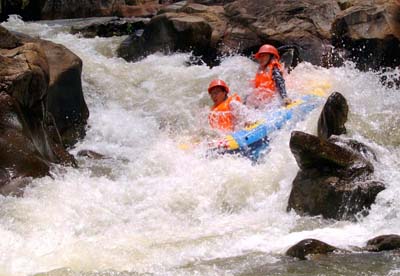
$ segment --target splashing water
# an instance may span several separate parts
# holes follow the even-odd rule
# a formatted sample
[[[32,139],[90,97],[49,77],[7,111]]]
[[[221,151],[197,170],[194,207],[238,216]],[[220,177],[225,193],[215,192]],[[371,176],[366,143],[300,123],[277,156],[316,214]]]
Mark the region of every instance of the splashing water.
[[[80,169],[53,168],[53,176],[36,179],[26,190],[23,198],[0,197],[0,275],[65,275],[133,275],[144,273],[160,275],[294,275],[289,271],[302,271],[302,264],[293,264],[282,256],[288,247],[305,238],[317,238],[338,247],[363,246],[366,240],[381,234],[400,234],[400,204],[396,197],[400,190],[400,149],[399,112],[400,92],[394,88],[384,87],[380,82],[381,74],[373,72],[360,72],[350,63],[340,68],[325,69],[305,63],[299,65],[291,74],[286,76],[289,95],[293,96],[327,84],[331,85],[330,92],[339,91],[347,98],[350,106],[350,118],[347,124],[348,136],[360,140],[373,148],[377,152],[376,173],[387,185],[387,189],[379,194],[369,216],[354,222],[340,222],[314,217],[299,217],[293,212],[287,213],[286,208],[292,181],[298,169],[288,147],[290,130],[282,129],[271,142],[271,151],[260,164],[253,166],[249,160],[235,156],[222,156],[216,159],[206,159],[200,150],[181,151],[177,145],[184,137],[208,134],[207,113],[211,103],[206,90],[209,80],[218,77],[224,79],[230,84],[232,90],[244,94],[256,69],[256,64],[248,58],[237,56],[228,57],[218,66],[211,69],[205,65],[188,65],[190,54],[151,55],[136,63],[130,63],[116,57],[115,51],[123,37],[85,39],[68,33],[68,21],[59,21],[55,24],[25,23],[16,16],[1,24],[9,29],[41,37],[66,46],[83,59],[83,88],[91,114],[86,138],[72,150],[74,154],[82,149],[90,149],[111,157],[103,160],[79,159]],[[337,273],[352,275],[362,270],[338,255],[329,261],[320,260],[309,265],[310,273],[323,273],[323,269],[335,267]],[[400,269],[398,257],[382,256],[368,270],[395,276]],[[296,129],[315,134],[319,110],[315,110],[302,122],[296,125]],[[400,76],[398,69],[389,73],[393,79]],[[360,262],[363,267],[369,262]]]

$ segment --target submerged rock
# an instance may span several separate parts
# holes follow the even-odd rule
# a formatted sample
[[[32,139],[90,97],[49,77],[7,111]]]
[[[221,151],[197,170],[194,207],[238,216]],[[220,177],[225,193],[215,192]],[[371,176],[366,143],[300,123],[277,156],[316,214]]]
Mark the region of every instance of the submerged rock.
[[[300,168],[300,170],[293,182],[288,205],[288,210],[294,209],[298,213],[302,215],[321,215],[325,218],[344,219],[353,219],[354,215],[362,211],[367,215],[367,210],[374,202],[377,194],[384,189],[384,184],[379,181],[374,179],[372,174],[374,170],[372,163],[361,154],[353,150],[349,147],[345,147],[328,140],[323,139],[306,133],[296,131],[291,134],[290,147]],[[345,143],[345,140],[340,140],[341,143]]]
[[[330,95],[325,104],[322,111],[318,121],[318,137],[326,139],[333,135],[340,135],[346,133],[345,122],[346,124],[349,109],[347,102],[343,95],[337,92]]]
[[[104,155],[91,150],[82,150],[77,153],[77,156],[83,157],[87,157],[96,160],[105,159],[109,158]]]
[[[367,241],[367,245],[366,249],[369,251],[383,251],[400,249],[400,236],[398,235],[381,235],[383,236],[378,236],[374,238]]]
[[[289,256],[293,257],[298,258],[301,260],[305,260],[308,255],[315,254],[324,254],[331,253],[339,249],[335,247],[321,241],[314,239],[306,239],[299,242],[291,247],[286,251],[286,255]]]

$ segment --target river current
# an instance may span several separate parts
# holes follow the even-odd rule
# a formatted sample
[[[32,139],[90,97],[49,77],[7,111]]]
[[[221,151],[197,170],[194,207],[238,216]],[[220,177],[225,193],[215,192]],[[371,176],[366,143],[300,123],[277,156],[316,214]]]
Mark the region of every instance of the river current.
[[[78,157],[79,169],[53,167],[52,176],[33,180],[22,198],[0,196],[0,276],[41,275],[55,276],[98,275],[400,275],[400,257],[399,253],[336,255],[303,261],[297,261],[283,256],[286,250],[302,239],[315,238],[336,246],[351,250],[356,246],[363,247],[368,239],[384,234],[400,234],[400,115],[400,91],[393,87],[381,85],[380,79],[385,73],[390,81],[400,77],[399,69],[388,72],[360,72],[351,62],[340,68],[328,69],[302,63],[286,76],[288,95],[294,98],[321,85],[329,92],[339,91],[347,98],[350,110],[346,136],[364,142],[376,152],[378,161],[374,162],[376,176],[386,184],[386,189],[379,193],[369,215],[353,222],[328,220],[317,217],[302,217],[286,210],[291,184],[299,168],[288,146],[291,129],[295,129],[315,134],[320,107],[300,122],[273,135],[270,151],[258,165],[238,156],[204,157],[204,149],[182,150],[178,145],[196,137],[208,136],[207,113],[211,104],[206,88],[210,80],[218,77],[227,81],[232,90],[244,96],[257,66],[250,58],[235,55],[224,58],[219,66],[210,69],[207,65],[190,64],[191,54],[151,55],[138,62],[128,62],[116,56],[116,50],[123,37],[89,39],[69,34],[69,21],[29,23],[14,17],[1,24],[6,28],[63,44],[83,60],[83,90],[90,112],[86,137],[70,150],[73,155],[85,148],[107,155],[108,159],[98,160]]]

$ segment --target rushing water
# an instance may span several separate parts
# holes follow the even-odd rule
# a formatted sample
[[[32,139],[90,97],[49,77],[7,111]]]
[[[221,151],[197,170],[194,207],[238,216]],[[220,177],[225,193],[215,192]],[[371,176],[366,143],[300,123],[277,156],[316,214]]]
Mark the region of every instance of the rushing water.
[[[0,275],[149,275],[400,275],[400,256],[395,254],[337,255],[300,262],[283,256],[288,247],[305,238],[315,238],[339,247],[364,246],[367,239],[383,234],[400,234],[400,171],[399,90],[380,85],[380,75],[372,72],[360,72],[351,64],[338,68],[325,69],[303,63],[286,77],[289,94],[293,97],[322,85],[329,85],[329,92],[340,91],[348,99],[350,110],[347,136],[361,140],[377,152],[376,175],[386,183],[387,189],[380,193],[369,215],[355,222],[327,220],[317,217],[301,217],[286,210],[291,183],[298,169],[288,146],[290,130],[286,128],[274,136],[271,151],[260,164],[254,165],[247,159],[235,156],[223,156],[215,159],[205,158],[204,149],[182,150],[177,145],[196,137],[204,137],[210,134],[206,118],[210,102],[206,89],[210,80],[217,77],[225,79],[233,90],[243,95],[249,87],[248,81],[256,70],[256,64],[246,57],[236,56],[225,58],[220,65],[211,69],[205,65],[188,65],[190,54],[152,55],[139,62],[130,63],[116,57],[115,51],[123,37],[86,39],[68,33],[68,22],[54,23],[25,23],[16,17],[2,24],[7,28],[63,44],[83,59],[83,89],[91,114],[86,138],[70,151],[74,154],[83,149],[91,149],[110,157],[103,160],[78,158],[80,169],[54,167],[52,176],[34,180],[22,198],[0,197]],[[294,128],[315,134],[319,110],[316,110]],[[390,78],[399,78],[399,70],[391,72]]]

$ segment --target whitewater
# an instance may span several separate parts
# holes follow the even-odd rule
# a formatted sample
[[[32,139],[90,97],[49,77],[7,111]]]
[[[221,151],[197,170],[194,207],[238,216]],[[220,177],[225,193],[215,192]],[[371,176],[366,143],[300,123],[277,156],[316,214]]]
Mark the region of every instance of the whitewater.
[[[294,129],[315,134],[320,107],[295,126],[279,131],[271,140],[271,150],[258,165],[241,156],[227,155],[211,158],[204,156],[204,148],[183,151],[178,145],[191,139],[210,135],[206,116],[211,104],[206,88],[213,78],[225,79],[233,91],[244,96],[257,66],[251,59],[238,55],[223,58],[220,65],[212,68],[192,62],[189,53],[153,54],[138,62],[128,62],[116,56],[116,49],[125,37],[85,38],[67,33],[71,21],[37,22],[24,22],[16,16],[1,24],[6,28],[65,45],[83,60],[82,82],[85,98],[90,111],[86,137],[69,151],[74,155],[81,150],[90,149],[109,157],[100,161],[78,156],[79,169],[53,166],[51,176],[33,180],[21,198],[0,196],[0,276],[38,275],[297,275],[400,275],[400,254],[355,254],[351,257],[339,255],[301,262],[284,256],[285,250],[304,238],[315,238],[335,246],[352,250],[353,246],[364,246],[368,239],[384,234],[400,234],[400,129],[400,92],[394,86],[381,84],[382,75],[390,81],[400,78],[400,68],[386,72],[361,72],[350,62],[339,68],[324,68],[302,63],[286,76],[287,93],[294,98],[321,85],[328,86],[328,92],[340,91],[346,98],[350,108],[346,137],[357,139],[371,147],[376,152],[375,175],[386,184],[386,189],[379,194],[367,217],[359,217],[356,222],[329,220],[319,217],[302,217],[286,210],[291,184],[299,168],[289,148],[290,132]]]

